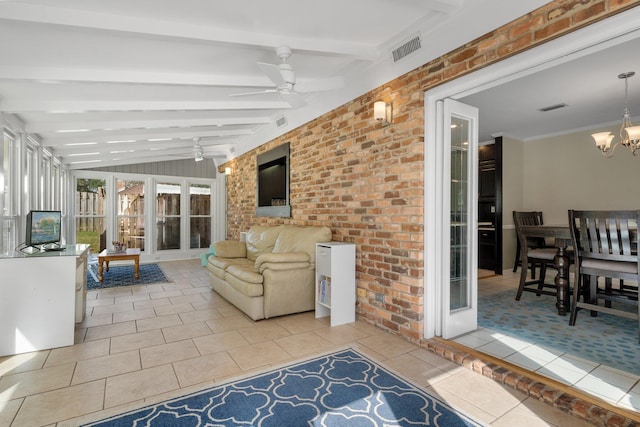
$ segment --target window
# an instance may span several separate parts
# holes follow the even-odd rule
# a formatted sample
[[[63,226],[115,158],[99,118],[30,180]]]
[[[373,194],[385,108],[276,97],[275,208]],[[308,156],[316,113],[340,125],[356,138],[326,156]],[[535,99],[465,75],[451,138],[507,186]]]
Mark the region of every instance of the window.
[[[211,186],[204,184],[191,184],[189,189],[190,201],[190,248],[208,248],[211,243]]]
[[[156,201],[157,227],[157,250],[180,249],[181,231],[181,216],[180,218],[181,211],[180,207],[181,199],[181,184],[167,183],[157,182]]]
[[[99,252],[107,248],[107,239],[105,209],[106,181],[101,179],[86,179],[78,178],[76,182],[76,243],[91,244],[90,249],[95,252]]]
[[[117,180],[117,187],[117,238],[118,242],[123,242],[128,248],[139,248],[144,251],[145,245],[145,228],[144,205],[144,182],[132,180]]]
[[[0,145],[0,254],[6,254],[10,252],[15,245],[16,241],[15,229],[16,223],[13,200],[15,196],[11,189],[12,182],[13,164],[12,162],[14,149],[14,139],[7,133],[3,133],[3,138]]]

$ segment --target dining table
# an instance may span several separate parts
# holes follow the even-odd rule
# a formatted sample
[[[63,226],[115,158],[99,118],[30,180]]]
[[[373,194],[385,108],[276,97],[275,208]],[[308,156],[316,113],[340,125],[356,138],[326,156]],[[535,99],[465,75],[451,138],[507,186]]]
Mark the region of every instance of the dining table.
[[[566,249],[572,245],[572,238],[570,229],[568,225],[538,225],[524,226],[520,226],[523,235],[529,238],[543,238],[547,240],[553,239],[553,244],[557,249],[553,262],[557,272],[554,281],[556,288],[556,306],[559,315],[564,316],[570,311],[570,287],[569,272],[571,261]]]

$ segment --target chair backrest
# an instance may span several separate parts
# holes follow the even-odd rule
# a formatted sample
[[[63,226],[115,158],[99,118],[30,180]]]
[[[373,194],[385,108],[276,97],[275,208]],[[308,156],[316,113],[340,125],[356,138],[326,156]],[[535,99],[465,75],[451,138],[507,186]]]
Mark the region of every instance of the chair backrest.
[[[519,227],[523,225],[529,226],[538,225],[543,225],[543,216],[542,212],[538,211],[529,211],[525,212],[513,211],[513,221],[517,232]]]
[[[570,227],[575,248],[580,259],[590,259],[612,261],[638,262],[637,247],[637,226],[640,215],[640,210],[612,211],[585,211],[569,210],[568,214]]]

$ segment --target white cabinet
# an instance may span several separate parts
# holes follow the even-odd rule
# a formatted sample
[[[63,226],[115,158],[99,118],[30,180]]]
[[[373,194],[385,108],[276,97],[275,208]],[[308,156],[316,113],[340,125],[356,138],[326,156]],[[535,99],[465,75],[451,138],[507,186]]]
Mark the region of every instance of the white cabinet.
[[[27,255],[18,252],[8,257],[0,257],[0,356],[10,355],[47,349],[72,345],[74,344],[75,323],[83,321],[86,298],[86,266],[89,245],[68,245],[64,251],[35,253]]]
[[[355,245],[350,243],[336,242],[316,243],[316,318],[331,316],[331,327],[355,321],[355,303],[356,299],[355,278]]]

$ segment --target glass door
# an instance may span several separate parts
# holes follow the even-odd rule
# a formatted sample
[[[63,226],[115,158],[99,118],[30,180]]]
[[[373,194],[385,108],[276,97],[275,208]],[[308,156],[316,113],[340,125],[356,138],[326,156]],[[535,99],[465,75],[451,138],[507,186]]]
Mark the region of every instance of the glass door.
[[[444,105],[442,132],[443,138],[443,202],[442,206],[443,236],[442,240],[444,289],[442,291],[442,338],[450,338],[477,329],[477,183],[478,109],[446,98]]]

